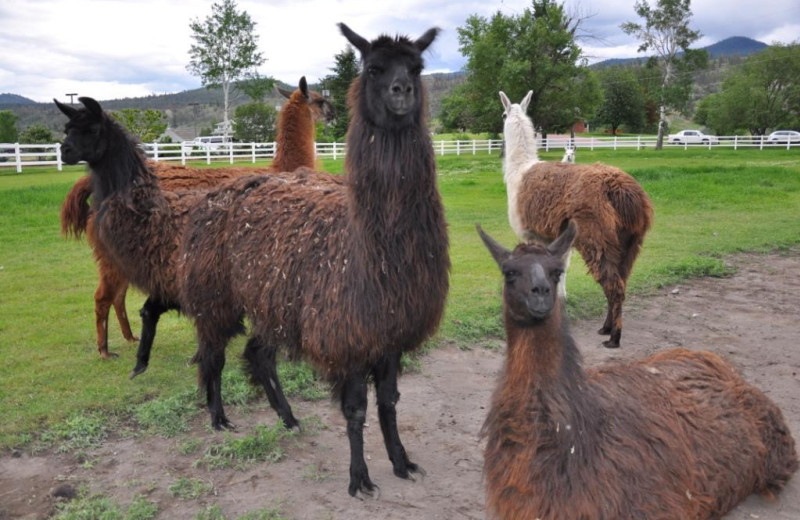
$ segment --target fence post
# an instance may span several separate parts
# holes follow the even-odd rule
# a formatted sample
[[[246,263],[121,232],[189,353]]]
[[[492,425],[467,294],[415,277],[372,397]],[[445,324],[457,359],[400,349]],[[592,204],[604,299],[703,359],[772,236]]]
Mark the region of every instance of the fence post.
[[[17,174],[22,172],[22,163],[20,151],[20,145],[17,141],[14,148],[15,152],[16,170]]]
[[[456,140],[456,148],[457,156],[460,155],[460,140]]]
[[[158,143],[154,141],[153,143],[154,155],[154,161],[156,161],[156,163],[159,159],[159,154]]]
[[[211,156],[210,151],[210,147],[208,146],[205,147],[206,154],[206,158],[207,164],[210,164],[211,160],[210,159]]]
[[[228,143],[229,147],[229,163],[233,165],[234,159],[234,145],[233,141]]]
[[[615,133],[614,138],[614,143],[613,148],[616,152],[617,148],[617,136]]]
[[[185,147],[183,143],[181,143],[180,151],[181,153],[181,164],[185,166],[186,162],[186,152]]]
[[[476,153],[476,140],[473,139],[472,142],[472,155],[475,155]]]
[[[640,151],[641,147],[641,137],[639,134],[637,137],[637,151]]]
[[[764,136],[762,135],[759,137],[760,141],[759,149],[762,150],[763,150],[764,138]]]
[[[256,161],[256,143],[254,142],[252,143],[251,144],[251,151],[252,163],[254,164]]]
[[[56,154],[57,168],[58,171],[62,171],[62,165],[61,148],[61,144],[57,142],[55,146],[56,150]]]
[[[440,155],[442,155],[443,156],[445,152],[444,149],[444,140],[440,141]]]

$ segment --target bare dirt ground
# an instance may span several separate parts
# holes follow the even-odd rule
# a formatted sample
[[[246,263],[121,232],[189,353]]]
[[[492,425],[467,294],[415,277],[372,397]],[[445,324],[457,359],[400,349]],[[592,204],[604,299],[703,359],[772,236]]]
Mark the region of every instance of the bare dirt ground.
[[[181,455],[177,448],[187,438],[166,439],[145,435],[111,440],[88,455],[93,465],[82,464],[71,455],[7,455],[0,459],[0,518],[45,518],[53,512],[53,490],[61,485],[88,486],[92,492],[105,494],[124,507],[138,493],[159,504],[159,519],[193,518],[212,504],[218,504],[229,519],[262,508],[279,508],[287,519],[483,519],[482,444],[478,435],[504,351],[479,345],[467,351],[448,346],[425,356],[422,372],[405,375],[400,382],[399,416],[402,436],[411,458],[427,470],[427,476],[417,483],[394,478],[383,446],[374,408],[371,404],[365,443],[372,478],[382,488],[379,500],[358,501],[347,494],[349,452],[344,422],[336,406],[328,402],[293,402],[297,417],[319,417],[323,429],[289,440],[283,460],[242,469],[208,470],[192,465],[199,455]],[[665,289],[655,296],[628,299],[622,349],[613,352],[599,347],[598,321],[576,322],[572,327],[588,366],[612,359],[634,359],[661,349],[679,346],[716,351],[736,365],[748,380],[762,389],[780,406],[796,439],[800,438],[800,249],[783,254],[735,256],[728,261],[739,269],[738,274],[728,279],[701,279]],[[725,517],[729,520],[772,519],[800,519],[800,476],[796,476],[775,502],[753,495]],[[275,424],[276,416],[267,406],[247,411],[229,407],[229,415],[242,435],[258,423]],[[166,490],[180,476],[201,479],[213,486],[213,491],[195,500],[180,500]],[[206,429],[207,415],[201,413],[190,435],[201,442],[210,442],[216,434]]]

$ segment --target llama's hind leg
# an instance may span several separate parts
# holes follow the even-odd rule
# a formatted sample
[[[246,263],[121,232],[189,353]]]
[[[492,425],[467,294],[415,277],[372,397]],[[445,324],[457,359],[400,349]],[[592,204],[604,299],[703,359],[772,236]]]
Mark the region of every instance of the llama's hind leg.
[[[260,384],[265,390],[269,403],[279,416],[287,429],[300,429],[299,421],[294,417],[290,406],[283,392],[277,372],[276,361],[276,346],[262,344],[257,338],[253,337],[248,340],[243,356],[246,362],[246,369],[253,384]]]
[[[162,314],[172,307],[153,297],[148,297],[140,311],[140,315],[142,319],[142,329],[140,335],[140,340],[137,351],[137,362],[129,377],[131,379],[144,372],[148,367],[152,346],[156,332],[158,322]]]
[[[355,498],[359,492],[374,498],[378,498],[378,488],[370,479],[364,455],[363,427],[366,419],[367,393],[366,374],[357,372],[349,375],[341,385],[341,409],[347,421],[347,432],[349,440],[351,456],[350,465],[350,480],[348,493]]]
[[[610,338],[602,343],[605,348],[619,348],[620,344],[622,325],[622,308],[625,298],[625,282],[619,277],[614,277],[611,279],[600,280],[606,297],[608,306],[607,313],[603,327],[597,332],[602,335],[609,334]]]
[[[109,312],[113,299],[113,295],[110,288],[104,282],[102,278],[94,294],[95,304],[96,332],[98,350],[101,358],[106,359],[113,357],[117,357],[117,354],[108,352],[108,320]]]
[[[234,430],[235,426],[229,421],[224,412],[221,393],[222,372],[225,364],[225,352],[226,340],[215,342],[200,337],[198,352],[194,359],[199,365],[198,369],[200,386],[205,388],[208,409],[211,417],[211,426],[218,431],[225,429]]]
[[[401,478],[414,480],[413,473],[424,476],[425,472],[422,468],[410,461],[399,436],[397,424],[396,404],[400,397],[397,387],[397,378],[401,354],[397,353],[383,358],[373,369],[373,375],[375,382],[379,419],[388,455],[393,465],[394,474]]]
[[[138,341],[138,339],[132,332],[126,309],[126,298],[128,283],[124,282],[121,286],[117,288],[116,294],[114,298],[113,304],[121,331],[125,339],[130,342]]]

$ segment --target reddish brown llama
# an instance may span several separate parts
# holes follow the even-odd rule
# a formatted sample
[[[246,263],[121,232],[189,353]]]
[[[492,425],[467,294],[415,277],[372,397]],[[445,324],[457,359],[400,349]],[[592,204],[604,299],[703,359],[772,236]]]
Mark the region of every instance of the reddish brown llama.
[[[148,162],[159,179],[162,189],[170,191],[210,188],[231,179],[256,173],[293,171],[300,167],[314,167],[316,159],[314,145],[316,121],[332,119],[333,107],[320,93],[308,89],[305,77],[301,77],[296,91],[278,90],[288,100],[279,114],[275,156],[269,168],[242,167],[236,168],[197,168],[178,166],[163,162]],[[97,237],[94,225],[94,215],[88,202],[92,192],[91,177],[87,175],[78,180],[67,195],[61,209],[61,227],[63,235],[78,238],[85,232],[98,268],[99,283],[94,295],[95,303],[95,322],[98,351],[103,359],[116,355],[108,351],[108,321],[109,309],[113,306],[124,337],[127,341],[139,341],[131,332],[125,304],[128,282],[109,259]],[[167,310],[148,301],[143,311],[143,319],[152,324],[158,320],[157,315]]]
[[[598,333],[611,336],[602,344],[609,348],[619,348],[622,329],[622,308],[625,298],[627,281],[653,219],[653,208],[648,196],[635,179],[620,169],[602,164],[574,164],[566,162],[543,162],[538,159],[533,124],[525,113],[532,94],[531,90],[520,104],[512,104],[502,91],[500,95],[505,111],[504,134],[505,145],[504,178],[507,186],[509,222],[519,238],[524,241],[535,239],[553,240],[559,233],[567,220],[574,219],[581,230],[574,244],[582,256],[590,272],[603,289],[608,305],[605,321]],[[566,297],[565,278],[558,286],[562,296]]]
[[[198,360],[201,385],[205,387],[213,426],[220,428],[230,424],[223,410],[220,387],[226,347],[243,312],[253,328],[244,355],[252,381],[262,385],[283,422],[290,427],[298,424],[282,392],[275,367],[276,351],[283,346],[292,356],[308,359],[320,375],[332,383],[346,421],[351,450],[349,494],[375,493],[363,453],[363,429],[366,416],[368,379],[375,383],[380,426],[395,475],[408,479],[421,469],[410,460],[399,437],[395,404],[398,400],[397,381],[401,355],[416,348],[436,330],[441,318],[448,286],[449,256],[444,212],[437,186],[434,154],[426,122],[424,93],[420,75],[423,65],[422,54],[438,33],[434,28],[415,41],[402,37],[381,36],[370,43],[341,23],[342,34],[360,51],[364,71],[351,87],[349,97],[351,120],[347,136],[346,183],[324,184],[272,177],[237,181],[210,194],[192,211],[183,249],[181,304],[185,313],[194,318],[198,334]]]
[[[713,352],[672,349],[635,362],[610,364],[584,371],[556,285],[565,267],[563,257],[578,233],[572,222],[550,246],[534,243],[520,245],[511,253],[478,228],[482,238],[504,275],[504,313],[508,355],[482,431],[487,440],[485,455],[486,506],[491,518],[518,520],[718,519],[751,493],[770,495],[781,489],[799,466],[794,441],[777,406]]]

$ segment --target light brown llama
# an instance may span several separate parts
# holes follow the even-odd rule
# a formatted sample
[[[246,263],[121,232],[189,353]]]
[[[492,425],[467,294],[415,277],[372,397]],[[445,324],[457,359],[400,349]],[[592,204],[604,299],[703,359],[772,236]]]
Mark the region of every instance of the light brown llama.
[[[578,233],[572,221],[552,244],[521,244],[511,253],[477,227],[483,240],[504,275],[504,318],[507,337],[507,356],[482,432],[487,439],[485,454],[486,507],[490,517],[506,520],[616,520],[620,519],[689,520],[718,519],[752,492],[769,496],[783,488],[798,466],[795,444],[778,407],[759,390],[745,382],[733,368],[713,352],[673,349],[630,363],[615,363],[584,371],[579,352],[571,336],[564,307],[555,287],[565,267],[563,257]]]
[[[277,89],[280,94],[288,99],[279,114],[277,126],[276,153],[269,167],[241,167],[203,168],[180,166],[164,162],[148,161],[148,165],[158,177],[162,189],[168,191],[206,189],[245,175],[273,172],[289,172],[301,167],[314,167],[316,163],[315,144],[315,122],[333,118],[333,108],[329,101],[317,92],[309,89],[305,77],[301,77],[296,90]],[[63,235],[78,238],[85,232],[98,268],[99,283],[94,295],[95,303],[95,325],[98,350],[102,358],[115,357],[108,350],[108,321],[109,309],[113,306],[124,337],[127,341],[139,341],[131,332],[125,304],[128,282],[108,256],[101,244],[97,239],[94,221],[95,217],[88,202],[92,192],[91,175],[86,175],[78,180],[67,195],[61,208],[61,227]],[[154,328],[161,313],[168,309],[149,300],[141,312],[146,329]],[[151,344],[155,331],[144,330],[142,336]],[[144,350],[149,353],[148,345],[144,344]]]
[[[398,477],[411,478],[422,470],[410,460],[399,437],[395,405],[399,398],[397,383],[401,354],[418,348],[436,329],[442,316],[448,286],[449,256],[444,211],[437,188],[435,156],[426,123],[425,100],[420,74],[423,66],[422,54],[438,34],[433,28],[418,39],[382,36],[370,42],[340,23],[343,34],[361,54],[363,72],[352,84],[348,97],[351,119],[347,136],[346,183],[340,184],[301,183],[293,179],[263,177],[238,181],[212,193],[190,213],[192,229],[183,242],[184,258],[181,278],[183,310],[195,319],[198,336],[197,360],[214,428],[228,427],[220,391],[226,344],[235,332],[240,315],[245,312],[253,331],[244,353],[252,382],[262,384],[273,407],[289,428],[298,424],[281,390],[275,366],[276,350],[283,346],[292,356],[308,359],[319,375],[331,382],[346,420],[351,452],[349,494],[375,493],[364,456],[363,431],[366,416],[368,379],[375,383],[379,420],[387,452]]]
[[[520,104],[512,104],[502,91],[500,96],[505,112],[504,135],[505,144],[504,179],[507,186],[509,222],[518,237],[524,241],[535,239],[552,240],[561,231],[567,220],[572,219],[578,223],[580,231],[575,243],[593,277],[602,286],[608,305],[605,321],[598,334],[611,335],[603,344],[609,348],[619,348],[622,328],[622,308],[625,298],[627,281],[653,218],[653,208],[648,196],[635,179],[620,169],[602,164],[578,164],[538,161],[533,124],[525,113],[532,94],[531,90]],[[562,297],[566,296],[565,277],[558,286]]]

